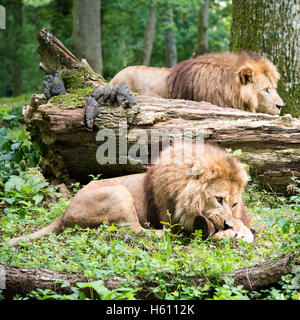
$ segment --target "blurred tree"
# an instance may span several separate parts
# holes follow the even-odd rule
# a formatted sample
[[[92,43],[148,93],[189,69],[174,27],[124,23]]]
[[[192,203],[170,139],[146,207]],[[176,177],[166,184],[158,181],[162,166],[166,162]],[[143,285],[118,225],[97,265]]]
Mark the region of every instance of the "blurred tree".
[[[208,36],[209,18],[209,14],[210,0],[204,0],[199,10],[198,19],[198,31],[197,44],[194,54],[193,52],[193,56],[197,56],[201,54],[207,53],[209,48],[208,47]]]
[[[11,40],[14,45],[14,47],[11,53],[12,55],[12,76],[11,80],[12,94],[13,96],[17,96],[21,94],[22,90],[22,58],[20,54],[22,41],[23,40],[22,36],[23,14],[23,6],[22,1],[14,1],[13,4],[13,26],[12,31]]]
[[[157,7],[153,5],[149,7],[149,15],[145,28],[144,48],[143,51],[144,51],[143,56],[143,60],[142,64],[148,66],[149,66],[151,58],[155,30]]]
[[[100,0],[74,0],[73,17],[73,44],[76,55],[82,58],[86,58],[88,62],[95,71],[102,74],[103,63],[102,60],[101,37],[100,11],[101,5]]]
[[[278,68],[281,75],[281,79],[278,84],[278,91],[286,105],[283,109],[283,113],[290,113],[295,116],[300,116],[300,4],[299,0],[271,0],[267,2],[259,0],[245,0],[243,1],[233,0],[232,9],[232,23],[230,45],[231,51],[250,50],[263,52],[271,59]]]
[[[101,16],[101,40],[104,65],[103,72],[104,77],[108,80],[121,69],[129,65],[140,64],[144,61],[146,27],[149,16],[149,5],[156,6],[156,20],[151,59],[151,66],[166,67],[165,54],[165,29],[170,24],[166,22],[168,5],[172,7],[173,13],[173,35],[176,41],[177,60],[181,61],[190,58],[197,44],[197,24],[199,7],[203,0],[138,0],[116,0],[112,1],[102,1]],[[36,31],[45,27],[60,39],[70,50],[75,52],[72,41],[73,19],[73,0],[0,0],[1,4],[6,8],[6,30],[0,30],[0,96],[7,95],[12,95],[14,81],[12,81],[14,64],[19,61],[22,83],[22,92],[41,92],[41,84],[44,73],[39,70],[39,58],[37,51]],[[209,51],[219,51],[228,49],[231,15],[230,11],[231,7],[230,0],[210,0],[210,4],[208,36]],[[18,40],[12,35],[15,31],[14,24],[14,16],[16,12],[15,3],[22,3],[22,30]],[[92,7],[90,0],[88,4]]]
[[[209,21],[208,38],[208,42],[209,52],[229,51],[229,39],[231,24],[231,10],[232,6],[231,4],[231,0],[210,0]]]
[[[173,8],[169,5],[168,5],[166,13],[166,23],[164,32],[165,44],[165,62],[167,67],[172,67],[176,65],[177,63],[177,56],[176,39],[174,33],[176,30],[176,26],[174,22],[173,15]]]
[[[36,40],[36,31],[44,27],[48,29],[61,39],[69,48],[71,44],[72,20],[71,12],[72,0],[2,0],[1,3],[6,9],[6,30],[0,30],[0,96],[9,96],[16,92],[20,82],[14,80],[21,77],[22,81],[21,92],[40,92],[42,79],[44,73],[39,70],[39,57],[36,51],[38,44]],[[22,25],[21,32],[16,33],[15,20],[18,17],[22,19]],[[18,10],[16,5],[22,6],[22,15],[18,14]]]

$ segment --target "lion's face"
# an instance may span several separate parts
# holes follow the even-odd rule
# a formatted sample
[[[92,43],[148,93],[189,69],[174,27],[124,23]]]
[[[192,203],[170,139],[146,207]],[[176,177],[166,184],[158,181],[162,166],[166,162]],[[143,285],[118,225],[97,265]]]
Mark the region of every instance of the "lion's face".
[[[217,230],[221,230],[232,227],[233,223],[233,217],[239,217],[238,211],[242,200],[241,191],[238,186],[231,182],[226,180],[218,179],[209,185],[206,190],[204,197],[205,204],[204,206],[205,210],[203,213],[214,225]]]
[[[244,167],[235,157],[231,156],[224,150],[216,146],[205,144],[204,149],[194,148],[189,144],[179,144],[163,151],[160,157],[160,162],[153,167],[153,171],[149,171],[151,174],[151,180],[154,186],[155,184],[154,195],[155,204],[161,213],[160,217],[161,221],[168,221],[167,210],[172,214],[172,223],[181,225],[187,232],[193,232],[198,225],[199,216],[204,217],[212,223],[217,231],[233,227],[233,224],[236,218],[240,219],[247,216],[247,210],[242,200],[242,193],[248,180],[248,174]],[[184,163],[178,164],[171,163],[177,156],[183,155],[191,157]],[[171,164],[163,164],[162,161],[166,155],[170,156]]]
[[[277,92],[276,88],[265,76],[261,76],[261,78],[255,85],[255,89],[257,93],[257,107],[256,112],[272,114],[272,115],[276,115],[280,113],[280,111],[284,104],[283,101]]]
[[[244,102],[247,106],[249,111],[259,113],[265,113],[273,115],[279,115],[281,109],[284,105],[283,101],[277,92],[276,87],[276,80],[269,77],[262,73],[256,73],[250,69],[243,69],[240,74],[242,86],[241,89],[241,97]]]

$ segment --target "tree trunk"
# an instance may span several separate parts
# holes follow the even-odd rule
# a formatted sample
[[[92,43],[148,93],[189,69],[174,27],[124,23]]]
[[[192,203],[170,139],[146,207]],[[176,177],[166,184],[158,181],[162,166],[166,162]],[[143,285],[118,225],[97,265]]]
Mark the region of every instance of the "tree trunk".
[[[106,84],[101,76],[95,73],[65,48],[61,42],[45,30],[37,34],[40,46],[38,50],[41,57],[41,67],[48,73],[60,72],[67,89],[67,95],[52,97],[48,102],[44,95],[33,95],[30,106],[24,107],[23,115],[33,140],[42,140],[46,150],[44,158],[44,168],[46,175],[68,182],[72,178],[83,183],[90,181],[89,174],[96,175],[100,173],[105,177],[117,176],[126,174],[144,172],[148,163],[127,161],[123,163],[119,154],[125,152],[122,148],[129,150],[135,141],[123,140],[124,129],[132,139],[140,133],[140,139],[148,141],[153,137],[153,133],[165,133],[163,138],[173,140],[177,130],[181,133],[188,128],[194,128],[194,132],[201,132],[206,141],[214,143],[233,150],[239,149],[243,151],[241,160],[250,166],[250,173],[265,185],[270,186],[274,190],[285,193],[292,176],[300,177],[300,119],[250,113],[229,108],[222,108],[209,103],[166,99],[137,95],[138,108],[126,109],[113,105],[108,102],[100,102],[99,113],[95,120],[95,126],[100,130],[105,128],[112,129],[116,134],[116,163],[99,164],[96,157],[99,146],[103,144],[96,131],[87,131],[83,123],[85,98],[90,95],[95,85],[100,84],[103,88]],[[149,157],[153,154],[153,150],[149,150]]]
[[[18,1],[14,3],[13,18],[12,40],[13,44],[13,61],[12,84],[12,96],[19,96],[22,92],[22,59],[20,51],[20,47],[22,43],[22,39],[23,9],[22,1]]]
[[[245,0],[243,1],[233,0],[232,7],[232,22],[230,48],[233,51],[248,50],[261,51],[269,57],[277,67],[281,75],[281,79],[278,84],[278,91],[286,105],[283,110],[284,113],[290,113],[295,116],[300,116],[300,17],[300,5],[299,0],[272,0],[268,1],[254,0]]]
[[[149,8],[149,17],[147,23],[145,32],[144,47],[144,51],[143,60],[142,64],[148,66],[150,65],[150,63],[152,52],[154,36],[155,31],[156,17],[157,9],[154,5]]]
[[[193,55],[194,57],[208,52],[208,37],[209,17],[209,12],[210,0],[204,0],[203,4],[202,5],[199,10],[198,21],[198,33],[197,46]]]
[[[87,59],[88,62],[95,71],[101,74],[103,66],[102,58],[101,41],[100,7],[101,3],[100,0],[74,0],[73,17],[73,39],[74,51],[79,57]]]
[[[45,269],[21,269],[0,263],[1,277],[2,282],[5,282],[5,288],[2,293],[7,299],[11,299],[17,294],[24,296],[31,291],[38,288],[45,289],[50,289],[58,293],[68,293],[68,288],[62,288],[57,283],[58,279],[69,282],[71,286],[75,286],[77,282],[86,282],[89,280],[80,274],[71,274],[61,273]],[[226,275],[233,277],[235,286],[241,285],[248,290],[256,290],[263,287],[267,287],[279,281],[283,275],[292,274],[291,259],[287,257],[283,257],[276,260],[259,265],[246,268],[237,269],[233,274]],[[138,298],[143,299],[147,298],[153,290],[152,279],[146,279],[141,283],[141,277],[138,281],[143,288]],[[194,285],[202,285],[208,281],[214,281],[214,279],[209,279],[203,275],[199,275],[190,277],[187,274],[186,281],[192,281]],[[114,279],[106,279],[105,282],[106,287],[111,290],[119,288],[124,278],[116,278]]]
[[[164,32],[165,42],[165,48],[166,66],[168,67],[172,67],[176,65],[177,63],[177,56],[176,41],[174,33],[175,23],[174,25],[173,14],[173,10],[171,6],[168,6],[167,15],[166,20],[167,26]]]

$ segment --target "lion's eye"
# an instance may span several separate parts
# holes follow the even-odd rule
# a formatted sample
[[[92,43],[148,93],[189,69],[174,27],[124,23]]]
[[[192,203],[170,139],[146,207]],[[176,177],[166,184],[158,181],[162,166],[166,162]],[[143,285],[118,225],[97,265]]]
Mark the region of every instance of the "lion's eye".
[[[236,207],[237,203],[234,203],[232,206],[232,208]]]
[[[271,93],[270,92],[269,88],[267,88],[263,90],[267,93]]]
[[[223,206],[223,197],[216,197],[217,200],[219,204]]]

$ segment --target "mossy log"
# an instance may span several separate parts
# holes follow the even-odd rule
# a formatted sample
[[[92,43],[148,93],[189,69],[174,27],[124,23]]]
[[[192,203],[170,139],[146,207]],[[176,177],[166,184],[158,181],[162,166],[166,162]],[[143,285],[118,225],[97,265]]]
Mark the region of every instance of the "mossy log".
[[[50,289],[59,293],[68,293],[68,288],[60,286],[56,281],[61,280],[69,282],[72,287],[78,282],[84,282],[91,281],[79,274],[69,274],[57,272],[45,269],[28,269],[18,268],[3,264],[0,264],[0,270],[2,270],[2,283],[5,278],[5,287],[2,294],[8,299],[12,299],[17,294],[24,296],[33,290],[39,289]],[[225,274],[234,278],[234,283],[236,286],[241,285],[246,289],[250,291],[268,287],[278,282],[282,276],[293,273],[291,263],[294,259],[287,257],[282,257],[275,260],[265,263],[247,268],[241,268],[230,274]],[[141,279],[138,281],[143,288],[138,294],[138,299],[153,299],[157,298],[153,294],[153,279],[144,279],[141,284]],[[185,279],[187,283],[190,281],[195,285],[202,286],[208,281],[214,282],[215,279],[200,275],[194,275],[191,277],[187,275]],[[119,288],[124,278],[107,279],[104,281],[107,288],[111,290]]]
[[[89,131],[85,128],[84,121],[85,98],[90,95],[95,85],[106,86],[106,82],[101,75],[95,73],[89,66],[86,61],[80,61],[58,40],[46,30],[41,30],[37,37],[40,44],[38,51],[41,58],[41,68],[47,73],[59,72],[65,83],[67,94],[53,97],[47,100],[43,94],[33,94],[30,106],[25,106],[23,112],[27,127],[33,139],[41,140],[46,148],[43,167],[47,175],[67,182],[72,178],[77,181],[86,183],[89,179],[89,174],[96,175],[100,173],[105,177],[117,176],[145,171],[147,165],[140,162],[123,164],[119,164],[118,138],[116,148],[117,163],[100,165],[97,161],[96,156],[97,150],[102,143],[96,140],[98,130],[105,128],[114,130],[118,136],[120,123],[123,130],[127,130],[128,136],[135,137],[142,129],[146,131],[149,138],[152,131],[162,129],[169,134],[170,140],[174,138],[173,130],[182,130],[192,128],[203,133],[205,141],[214,143],[233,150],[242,149],[241,160],[249,165],[251,175],[255,177],[264,184],[279,192],[285,192],[293,176],[300,177],[300,120],[286,116],[282,117],[263,114],[255,114],[229,108],[222,108],[206,102],[196,102],[184,100],[173,100],[136,95],[137,107],[124,109],[108,102],[99,103],[99,113],[95,120],[95,131]],[[133,142],[127,141],[129,149]]]

